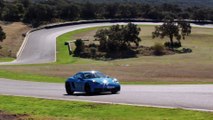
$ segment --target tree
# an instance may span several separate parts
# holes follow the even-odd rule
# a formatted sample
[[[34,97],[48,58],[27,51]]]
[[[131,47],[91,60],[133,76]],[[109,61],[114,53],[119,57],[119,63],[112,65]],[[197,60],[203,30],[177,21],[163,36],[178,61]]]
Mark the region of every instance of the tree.
[[[23,4],[24,8],[28,8],[32,3],[32,1],[30,0],[18,0],[19,3]]]
[[[106,29],[101,29],[97,31],[94,37],[95,37],[96,41],[99,41],[100,43],[99,49],[102,51],[106,51],[107,47],[108,33],[109,31]]]
[[[4,5],[4,0],[0,0],[0,7],[3,7]]]
[[[17,5],[8,4],[10,5],[6,5],[3,9],[2,15],[2,19],[6,21],[19,21],[21,17],[21,14]]]
[[[69,20],[74,20],[78,18],[79,18],[80,14],[79,8],[75,5],[66,5],[68,6],[63,6],[62,11],[61,9],[61,14],[60,15],[62,19]]]
[[[163,16],[162,12],[161,12],[155,8],[152,8],[150,11],[145,14],[144,15],[145,18],[152,19],[162,20],[164,16]]]
[[[51,5],[41,4],[36,4],[33,6],[31,6],[28,8],[24,17],[24,22],[29,23],[30,23],[35,27],[39,26],[43,21],[51,21],[55,16],[56,11],[55,7],[49,6]]]
[[[96,6],[93,4],[89,2],[87,2],[82,6],[81,11],[82,9],[81,13],[81,17],[85,19],[89,19],[94,18],[92,19],[96,18]]]
[[[134,5],[132,4],[121,4],[118,8],[118,14],[120,18],[136,18],[137,16],[137,10],[136,10]]]
[[[84,50],[84,46],[85,48],[84,43],[82,39],[77,39],[75,42],[75,44],[76,48],[74,52],[74,56],[80,56],[81,52],[85,51]]]
[[[195,20],[199,20],[200,21],[205,20],[206,16],[207,15],[206,10],[202,9],[196,9],[193,11],[192,18]]]
[[[96,40],[100,41],[100,47],[99,47],[101,51],[112,52],[117,52],[119,50],[126,50],[131,49],[131,43],[135,43],[137,47],[138,45],[139,47],[139,43],[141,40],[138,36],[140,32],[140,28],[136,27],[138,26],[131,23],[129,23],[129,24],[125,26],[121,25],[114,25],[112,26],[108,29],[102,29],[97,31],[94,37],[96,38]]]
[[[174,22],[174,20],[168,20],[164,22],[163,25],[157,26],[156,25],[155,30],[152,34],[153,38],[158,37],[160,37],[162,40],[165,36],[168,37],[169,37],[170,42],[172,50],[174,47],[174,36],[180,45],[181,45],[181,41],[180,43],[181,38],[184,39],[185,39],[185,36],[189,35],[191,32],[191,28],[190,24],[184,21],[181,21],[177,23],[178,22]]]
[[[1,20],[1,15],[3,10],[4,4],[4,0],[0,0],[0,18]]]
[[[124,41],[129,45],[130,45],[130,42],[134,42],[138,48],[139,44],[140,40],[141,42],[141,38],[139,36],[141,30],[138,26],[137,28],[137,25],[130,23],[129,22],[127,26],[125,26],[123,33],[124,37]]]
[[[181,33],[182,39],[185,39],[185,36],[189,36],[187,35],[191,34],[191,27],[190,23],[183,21],[179,21],[178,24],[179,28]]]
[[[6,37],[6,35],[3,30],[1,26],[0,27],[0,42],[2,42]]]
[[[149,4],[140,4],[140,6],[138,8],[139,12],[138,12],[140,15],[140,17],[144,17],[148,15],[146,14],[150,13],[148,12],[151,11],[152,8],[151,7]]]
[[[105,12],[104,10],[104,14],[103,12],[105,18],[115,18],[116,16],[116,14],[118,10],[117,6],[119,5],[116,3],[113,4],[106,4],[106,6],[104,8]]]

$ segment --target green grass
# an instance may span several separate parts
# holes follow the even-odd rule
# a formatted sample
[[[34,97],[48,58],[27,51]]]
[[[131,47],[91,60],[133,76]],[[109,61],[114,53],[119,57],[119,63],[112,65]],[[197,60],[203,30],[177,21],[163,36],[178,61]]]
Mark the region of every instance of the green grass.
[[[0,96],[0,109],[10,113],[22,114],[26,114],[31,115],[32,118],[39,119],[57,119],[92,120],[146,120],[213,120],[213,113],[209,112],[205,112],[193,111],[178,109],[166,109],[160,108],[142,107],[138,107],[123,105],[102,104],[82,102],[65,101],[53,100],[39,99],[35,98],[19,97],[4,96]]]
[[[15,60],[14,58],[2,57],[0,57],[0,62],[9,62]]]
[[[0,78],[5,78],[19,80],[29,81],[40,82],[48,82],[57,83],[61,83],[65,81],[65,79],[56,77],[52,77],[41,75],[30,74],[22,73],[12,72],[4,70],[0,70]]]

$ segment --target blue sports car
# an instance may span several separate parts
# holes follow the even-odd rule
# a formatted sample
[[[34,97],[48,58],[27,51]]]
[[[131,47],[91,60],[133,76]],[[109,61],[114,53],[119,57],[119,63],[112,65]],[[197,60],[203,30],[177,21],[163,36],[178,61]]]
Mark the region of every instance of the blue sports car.
[[[67,79],[65,83],[65,86],[67,94],[71,95],[72,94],[75,92],[86,92],[86,94],[97,93],[110,91],[112,94],[116,94],[120,89],[121,88],[119,83],[117,79],[115,78],[111,78],[107,76],[100,72],[96,71],[82,71],[84,72],[79,72],[77,73],[73,76]]]

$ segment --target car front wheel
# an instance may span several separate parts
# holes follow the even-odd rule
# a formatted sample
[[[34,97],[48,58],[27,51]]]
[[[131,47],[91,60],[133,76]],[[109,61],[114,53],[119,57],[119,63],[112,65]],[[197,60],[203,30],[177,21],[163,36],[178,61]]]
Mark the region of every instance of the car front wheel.
[[[112,95],[113,94],[117,94],[119,92],[116,90],[111,90]]]
[[[74,92],[74,90],[73,92],[71,86],[69,82],[66,82],[65,84],[65,88],[68,95],[72,95]]]

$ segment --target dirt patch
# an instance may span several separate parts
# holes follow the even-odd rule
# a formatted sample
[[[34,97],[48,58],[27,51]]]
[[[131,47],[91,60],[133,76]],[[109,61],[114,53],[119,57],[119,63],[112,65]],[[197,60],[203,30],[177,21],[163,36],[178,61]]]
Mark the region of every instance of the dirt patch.
[[[0,26],[2,26],[3,30],[6,34],[6,39],[1,42],[0,44],[2,47],[2,49],[0,49],[0,57],[16,57],[16,53],[17,53],[24,39],[23,35],[21,34],[23,34],[30,30],[30,27],[20,22],[6,23],[4,23],[0,21]]]
[[[0,120],[34,120],[31,118],[29,118],[29,115],[23,114],[10,114],[0,110]]]

